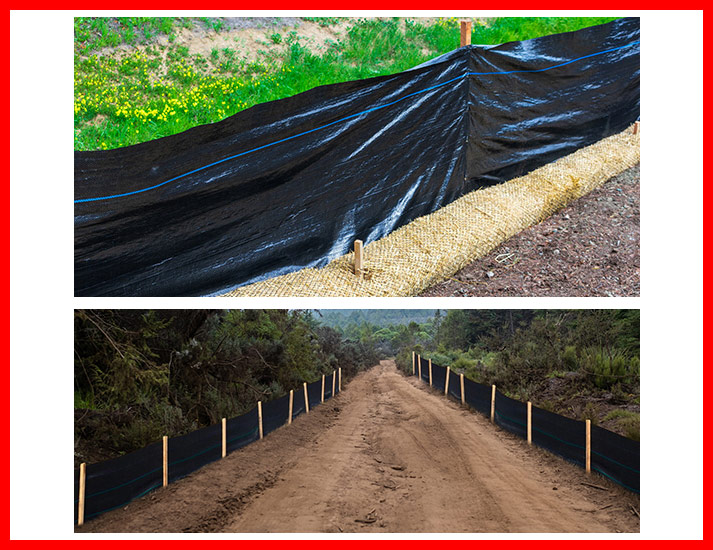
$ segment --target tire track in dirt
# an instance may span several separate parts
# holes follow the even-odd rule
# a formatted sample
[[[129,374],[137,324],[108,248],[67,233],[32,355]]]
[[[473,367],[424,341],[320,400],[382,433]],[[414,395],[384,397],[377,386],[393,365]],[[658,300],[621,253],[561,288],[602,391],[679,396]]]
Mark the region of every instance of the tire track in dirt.
[[[638,497],[597,477],[595,483],[607,487],[604,492],[581,485],[589,479],[583,471],[494,427],[486,418],[465,409],[414,378],[401,376],[392,360],[386,361],[354,378],[341,394],[259,441],[167,487],[90,522],[77,531],[308,532],[639,532],[639,520],[628,511],[632,502],[638,509]]]

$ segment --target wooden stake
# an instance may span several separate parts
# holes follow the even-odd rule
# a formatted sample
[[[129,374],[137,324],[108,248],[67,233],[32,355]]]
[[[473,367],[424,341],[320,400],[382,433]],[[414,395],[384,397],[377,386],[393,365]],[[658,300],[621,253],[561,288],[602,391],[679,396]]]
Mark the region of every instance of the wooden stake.
[[[292,424],[293,408],[294,394],[294,390],[290,390],[289,397],[289,408],[288,421],[288,425]]]
[[[163,436],[163,487],[166,487],[168,484],[168,436]]]
[[[338,370],[339,377],[338,378],[338,389],[340,393],[342,390],[342,371],[341,366]]]
[[[528,444],[532,445],[532,404],[529,400],[527,403],[527,438]]]
[[[422,374],[421,357],[419,353],[418,358],[418,374],[419,380],[422,380]]]
[[[491,411],[490,418],[491,422],[494,422],[495,408],[495,407],[496,385],[492,385],[491,404]]]
[[[336,371],[333,371],[332,387],[332,391],[331,395],[333,398],[335,394],[336,380]]]
[[[226,418],[222,418],[222,422],[221,420],[222,426],[222,458],[226,457],[227,452],[227,448],[226,427]]]
[[[587,418],[585,422],[586,430],[586,440],[585,444],[586,452],[586,458],[585,463],[586,473],[591,473],[591,420]]]
[[[363,242],[360,240],[355,240],[354,245],[354,273],[362,279],[363,273]]]
[[[257,404],[258,408],[258,414],[259,434],[259,438],[263,440],[263,426],[262,409],[262,405],[260,400]]]
[[[307,415],[309,412],[309,399],[308,397],[307,382],[303,383],[304,392],[305,404],[305,408]]]
[[[460,20],[460,33],[461,31],[460,46],[462,47],[466,45],[471,45],[471,35],[472,21],[468,20]]]
[[[86,463],[80,463],[79,484],[78,519],[77,523],[79,527],[84,524],[85,503],[86,481]]]
[[[432,362],[430,358],[429,360],[429,386],[433,387],[432,386]]]
[[[325,375],[322,375],[321,386],[321,403],[324,403],[325,382]]]
[[[449,383],[450,371],[450,367],[447,367],[444,395],[447,396],[448,394]]]
[[[415,375],[415,370],[416,356],[415,351],[412,351],[412,375]]]
[[[639,121],[635,121],[633,127],[632,132],[635,136],[640,130],[640,123]]]
[[[465,399],[464,380],[464,374],[460,373],[460,385],[461,399],[461,403],[464,407],[465,403]]]

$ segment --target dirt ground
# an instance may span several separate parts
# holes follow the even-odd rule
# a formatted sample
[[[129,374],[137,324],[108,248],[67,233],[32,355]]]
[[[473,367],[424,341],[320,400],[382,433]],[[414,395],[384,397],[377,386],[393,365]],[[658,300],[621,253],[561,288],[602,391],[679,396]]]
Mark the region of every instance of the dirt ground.
[[[639,532],[639,497],[596,475],[588,476],[582,470],[491,425],[485,417],[467,410],[415,379],[399,374],[392,360],[358,375],[341,394],[255,443],[179,481],[87,523],[77,532],[350,532]]]
[[[422,296],[640,296],[640,166],[638,165],[613,178],[591,193],[575,201],[543,222],[524,231],[504,242],[485,257],[478,259],[445,281],[427,289]]]

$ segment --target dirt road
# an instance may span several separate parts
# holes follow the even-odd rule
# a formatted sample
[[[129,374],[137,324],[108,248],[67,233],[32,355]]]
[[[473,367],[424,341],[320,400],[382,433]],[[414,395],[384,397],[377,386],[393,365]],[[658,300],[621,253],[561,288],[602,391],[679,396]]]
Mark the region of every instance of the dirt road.
[[[414,379],[402,376],[390,360],[358,375],[340,395],[256,443],[238,451],[167,487],[90,522],[77,531],[114,532],[557,532],[639,532],[639,522],[630,507],[640,508],[637,497],[599,477],[591,478],[577,468],[498,429],[477,413],[466,410]],[[582,483],[592,483],[605,489],[596,489]]]

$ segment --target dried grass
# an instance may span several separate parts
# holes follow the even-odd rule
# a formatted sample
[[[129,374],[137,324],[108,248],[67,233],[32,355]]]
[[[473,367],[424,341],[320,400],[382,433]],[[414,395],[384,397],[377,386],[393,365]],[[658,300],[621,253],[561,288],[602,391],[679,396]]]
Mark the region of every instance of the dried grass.
[[[511,236],[543,220],[572,201],[595,189],[614,176],[639,163],[639,135],[628,130],[584,148],[523,176],[499,185],[472,192],[431,214],[417,219],[387,236],[364,247],[364,277],[360,278],[353,273],[354,253],[340,257],[321,269],[307,268],[293,273],[237,288],[225,295],[250,297],[367,296],[412,296],[452,275],[469,263],[486,254]]]

